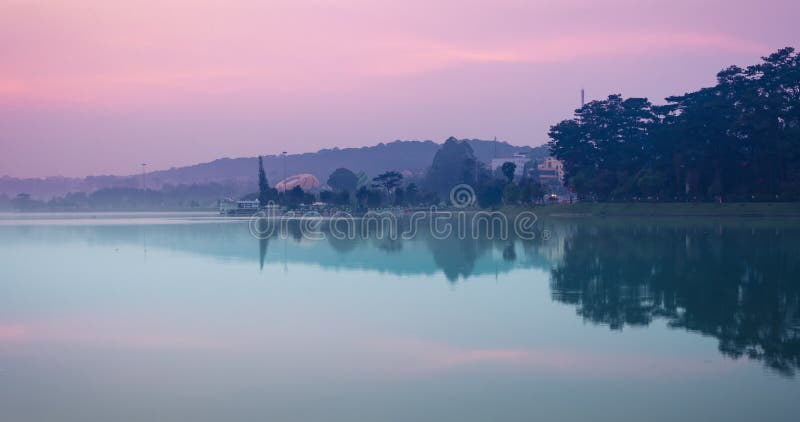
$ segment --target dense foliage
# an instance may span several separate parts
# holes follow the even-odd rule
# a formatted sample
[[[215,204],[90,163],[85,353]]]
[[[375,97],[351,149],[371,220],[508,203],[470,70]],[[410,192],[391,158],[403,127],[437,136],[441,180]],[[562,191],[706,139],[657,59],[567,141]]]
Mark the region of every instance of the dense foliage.
[[[467,142],[460,141],[453,137],[449,137],[434,156],[432,163],[427,173],[424,186],[426,190],[433,192],[442,197],[446,197],[454,186],[463,183],[470,183],[477,184],[477,174],[480,170],[481,163],[477,160],[471,147]]]
[[[349,169],[343,168],[338,168],[330,174],[327,180],[327,184],[333,189],[337,191],[345,191],[350,192],[354,191],[357,187],[359,179],[357,175]]]
[[[715,86],[679,96],[669,97],[666,105],[656,106],[644,98],[623,98],[619,95],[611,95],[606,100],[590,102],[576,111],[574,118],[560,122],[551,128],[549,146],[553,155],[564,162],[566,184],[583,199],[606,200],[648,199],[655,200],[800,200],[800,58],[793,48],[784,48],[763,59],[762,63],[744,68],[733,66],[720,72]]]
[[[530,205],[540,202],[545,194],[545,188],[538,180],[531,177],[529,173],[524,173],[515,183],[514,176],[516,165],[510,162],[505,162],[494,175],[487,169],[485,164],[474,155],[471,147],[467,142],[449,138],[435,156],[426,178],[425,188],[447,201],[452,189],[461,184],[469,185],[474,189],[476,202],[479,207],[486,208],[496,208],[502,205]],[[535,159],[528,163],[535,166]]]

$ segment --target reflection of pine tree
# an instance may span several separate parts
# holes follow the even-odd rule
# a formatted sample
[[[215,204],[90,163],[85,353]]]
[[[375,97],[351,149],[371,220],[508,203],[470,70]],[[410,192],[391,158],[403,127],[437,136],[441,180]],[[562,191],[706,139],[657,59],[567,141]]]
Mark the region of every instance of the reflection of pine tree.
[[[565,242],[564,262],[552,270],[551,284],[553,299],[578,306],[578,314],[592,322],[609,325],[613,329],[621,329],[626,325],[647,325],[655,318],[666,318],[670,325],[719,338],[721,352],[732,357],[746,356],[763,361],[767,366],[787,375],[793,375],[800,367],[800,282],[792,278],[800,269],[800,232],[796,230],[753,230],[731,227],[715,232],[705,227],[660,229],[614,226],[590,229],[580,226],[573,238]]]
[[[474,269],[475,263],[479,256],[488,251],[491,247],[491,241],[484,239],[476,240],[468,239],[462,240],[455,236],[449,236],[444,239],[436,239],[432,237],[425,238],[431,251],[433,258],[439,268],[441,268],[449,282],[455,282],[461,277],[466,278],[470,276]]]

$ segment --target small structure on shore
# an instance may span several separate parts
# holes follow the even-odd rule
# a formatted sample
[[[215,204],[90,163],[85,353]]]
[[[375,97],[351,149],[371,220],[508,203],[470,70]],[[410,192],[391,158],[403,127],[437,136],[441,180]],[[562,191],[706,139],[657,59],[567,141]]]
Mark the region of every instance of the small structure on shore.
[[[260,202],[258,199],[252,200],[239,200],[237,201],[230,198],[226,198],[220,201],[219,206],[219,213],[222,215],[251,215],[257,212],[260,208]]]

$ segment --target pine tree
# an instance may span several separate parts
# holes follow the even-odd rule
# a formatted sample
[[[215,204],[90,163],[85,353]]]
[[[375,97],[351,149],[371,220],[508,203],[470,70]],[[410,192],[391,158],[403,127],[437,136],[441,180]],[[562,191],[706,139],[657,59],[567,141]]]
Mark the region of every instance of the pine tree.
[[[259,200],[261,207],[266,206],[270,198],[269,191],[269,187],[265,172],[263,167],[263,163],[262,156],[258,156],[259,166],[258,180],[259,188]]]

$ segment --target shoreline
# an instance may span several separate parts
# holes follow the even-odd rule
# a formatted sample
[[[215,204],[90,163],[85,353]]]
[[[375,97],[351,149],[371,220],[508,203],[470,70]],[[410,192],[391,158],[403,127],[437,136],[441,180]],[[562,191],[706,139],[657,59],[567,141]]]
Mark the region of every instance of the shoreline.
[[[573,204],[555,204],[531,207],[505,207],[500,210],[512,214],[524,211],[531,211],[541,216],[556,218],[641,217],[713,218],[727,217],[740,218],[767,218],[800,219],[800,202],[729,203],[700,203],[694,202],[684,203],[596,203],[581,202]]]
[[[650,203],[640,202],[636,203],[608,202],[581,202],[572,204],[565,203],[531,206],[505,206],[495,210],[513,216],[523,212],[533,212],[541,217],[564,218],[642,217],[705,218],[731,217],[736,218],[767,218],[800,219],[800,202],[705,203],[692,202],[686,203],[668,202]],[[215,210],[93,210],[51,211],[0,211],[0,219],[17,218],[41,218],[65,216],[78,216],[82,218],[124,216],[132,215],[138,217],[150,215],[155,217],[174,216],[220,216]],[[461,210],[472,212],[482,211],[474,208],[463,209],[446,207],[438,209],[442,212]],[[426,208],[414,208],[413,211],[426,211]]]

